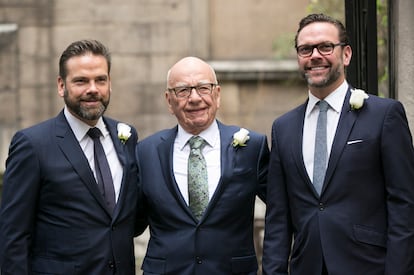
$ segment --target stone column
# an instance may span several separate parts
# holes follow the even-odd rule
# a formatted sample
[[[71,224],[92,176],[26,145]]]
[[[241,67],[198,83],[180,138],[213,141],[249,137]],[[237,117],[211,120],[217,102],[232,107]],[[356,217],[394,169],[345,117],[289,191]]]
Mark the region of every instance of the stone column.
[[[414,132],[414,49],[414,34],[412,27],[414,24],[414,1],[400,0],[396,0],[395,5],[396,13],[394,25],[395,27],[392,31],[396,31],[396,61],[397,73],[395,81],[396,81],[396,97],[404,104],[406,111],[411,131]]]

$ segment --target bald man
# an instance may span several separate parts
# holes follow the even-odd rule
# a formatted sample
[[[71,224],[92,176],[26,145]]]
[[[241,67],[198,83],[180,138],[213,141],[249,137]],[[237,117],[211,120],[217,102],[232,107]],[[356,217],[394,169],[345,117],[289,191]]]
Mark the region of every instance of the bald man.
[[[165,96],[170,113],[176,116],[178,125],[170,129],[163,130],[143,140],[138,144],[136,153],[139,165],[146,217],[150,230],[150,238],[146,255],[142,267],[144,274],[216,275],[225,274],[257,274],[258,267],[253,238],[254,207],[256,195],[265,200],[269,152],[266,136],[235,126],[224,125],[215,118],[220,105],[220,88],[213,68],[201,59],[194,57],[186,57],[174,64],[168,72]],[[201,169],[193,169],[194,165]]]

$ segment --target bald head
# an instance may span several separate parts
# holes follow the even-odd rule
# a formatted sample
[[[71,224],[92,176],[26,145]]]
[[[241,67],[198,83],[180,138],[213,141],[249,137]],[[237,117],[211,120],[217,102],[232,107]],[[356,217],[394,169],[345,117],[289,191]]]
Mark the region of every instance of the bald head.
[[[172,66],[168,72],[167,81],[167,87],[165,95],[170,113],[175,115],[179,123],[186,132],[197,135],[208,128],[215,120],[216,113],[220,105],[220,87],[217,83],[216,75],[212,67],[204,61],[196,57],[185,57]]]
[[[196,79],[200,80],[200,75],[204,75],[204,77],[209,78],[202,81],[209,83],[217,83],[217,78],[214,69],[207,63],[200,58],[196,57],[189,56],[181,59],[171,67],[167,74],[167,88],[182,86],[186,85],[188,83],[183,83],[183,76],[185,76],[186,80]]]

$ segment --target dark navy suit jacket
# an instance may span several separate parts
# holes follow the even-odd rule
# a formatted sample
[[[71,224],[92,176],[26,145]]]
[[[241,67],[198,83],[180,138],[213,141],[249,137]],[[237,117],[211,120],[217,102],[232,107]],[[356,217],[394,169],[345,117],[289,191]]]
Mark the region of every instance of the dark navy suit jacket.
[[[324,259],[329,275],[355,275],[414,274],[414,153],[411,136],[403,106],[399,102],[370,95],[360,110],[351,110],[349,105],[350,91],[348,90],[341,113],[333,143],[323,188],[320,198],[316,192],[308,176],[303,160],[302,148],[303,126],[306,103],[279,118],[274,122],[272,130],[272,151],[270,160],[263,265],[264,274],[288,274],[289,256],[290,256],[290,275],[321,275],[322,259]],[[291,241],[294,237],[293,248]]]
[[[118,202],[113,213],[109,212],[99,191],[92,171],[82,150],[62,112],[57,117],[16,133],[11,142],[4,178],[4,185],[0,221],[0,257],[2,274],[101,274],[113,274],[114,266],[118,274],[135,274],[135,265],[133,241],[135,216],[137,203],[137,167],[134,154],[137,140],[137,132],[132,127],[132,135],[124,145],[117,137],[117,121],[107,118],[103,119],[109,131],[123,169],[123,178]]]
[[[146,211],[151,235],[142,268],[145,274],[215,275],[226,274],[256,274],[258,268],[254,245],[253,234],[254,208],[256,194],[264,199],[266,187],[266,180],[269,152],[266,136],[250,131],[250,139],[245,147],[235,147],[231,145],[234,133],[241,129],[235,126],[226,126],[218,122],[221,142],[221,177],[215,192],[202,219],[198,222],[181,195],[173,173],[173,146],[177,131],[177,127],[159,132],[152,136],[138,143],[137,152],[143,193],[146,204]]]

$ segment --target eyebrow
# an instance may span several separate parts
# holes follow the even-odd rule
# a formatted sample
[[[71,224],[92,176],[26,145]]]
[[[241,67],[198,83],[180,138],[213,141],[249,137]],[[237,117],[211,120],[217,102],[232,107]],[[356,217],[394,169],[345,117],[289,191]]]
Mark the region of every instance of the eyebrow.
[[[198,81],[195,85],[195,86],[200,85],[214,83],[212,80],[211,82],[207,80],[202,80]],[[193,86],[187,83],[185,83],[179,82],[178,84],[177,82],[175,87],[191,87]]]

